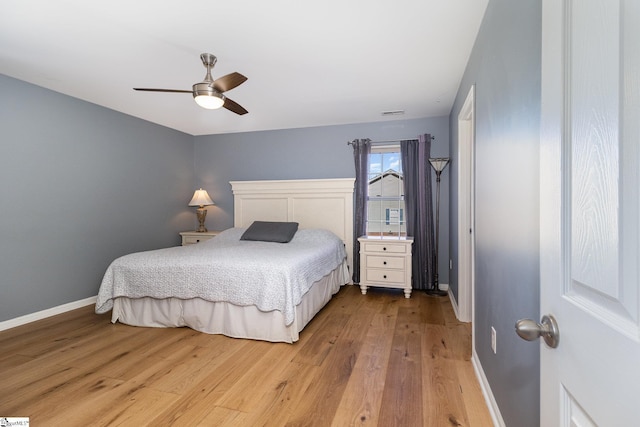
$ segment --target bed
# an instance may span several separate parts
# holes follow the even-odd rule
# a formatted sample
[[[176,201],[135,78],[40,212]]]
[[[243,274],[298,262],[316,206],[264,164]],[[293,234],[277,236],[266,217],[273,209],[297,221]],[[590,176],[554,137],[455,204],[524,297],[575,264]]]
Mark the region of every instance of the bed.
[[[208,241],[194,245],[131,254],[114,261],[105,274],[96,305],[96,313],[112,311],[112,321],[136,326],[155,327],[188,327],[206,333],[277,342],[296,342],[299,338],[299,333],[342,286],[350,282],[351,259],[353,240],[353,179],[331,179],[327,180],[231,181],[234,198],[234,227]],[[298,229],[289,243],[240,240],[255,221],[270,224],[298,223]],[[323,242],[320,258],[310,249]],[[269,260],[260,261],[265,254],[270,256]],[[288,269],[272,269],[273,264]],[[279,285],[267,288],[265,282]],[[243,261],[238,265],[238,254]]]

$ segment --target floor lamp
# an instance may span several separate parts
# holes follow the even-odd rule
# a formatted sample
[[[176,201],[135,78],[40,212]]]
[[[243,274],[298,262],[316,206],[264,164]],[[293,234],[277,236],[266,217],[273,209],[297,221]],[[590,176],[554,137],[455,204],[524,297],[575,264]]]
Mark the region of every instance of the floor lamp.
[[[435,242],[435,270],[433,287],[426,290],[426,294],[434,296],[446,296],[447,292],[439,289],[438,262],[439,232],[439,215],[440,193],[440,188],[441,174],[450,161],[450,158],[430,158],[429,161],[436,174],[436,203]]]

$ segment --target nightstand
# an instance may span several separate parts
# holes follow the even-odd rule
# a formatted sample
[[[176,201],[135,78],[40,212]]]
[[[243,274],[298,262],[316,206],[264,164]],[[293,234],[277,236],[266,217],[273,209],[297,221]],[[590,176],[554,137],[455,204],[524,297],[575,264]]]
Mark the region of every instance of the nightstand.
[[[367,288],[372,286],[404,289],[405,298],[410,298],[411,292],[411,280],[412,262],[411,258],[413,238],[390,239],[370,237],[362,237],[358,239],[360,246],[360,286],[362,294],[366,294]]]
[[[178,233],[182,236],[182,246],[199,243],[211,239],[220,233],[220,231],[208,231],[206,232],[188,231]]]

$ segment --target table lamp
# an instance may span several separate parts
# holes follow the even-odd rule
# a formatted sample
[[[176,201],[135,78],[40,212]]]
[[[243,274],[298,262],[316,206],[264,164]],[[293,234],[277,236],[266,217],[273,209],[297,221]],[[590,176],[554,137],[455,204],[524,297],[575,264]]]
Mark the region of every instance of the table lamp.
[[[196,190],[193,197],[189,203],[189,206],[198,206],[198,209],[196,210],[197,218],[199,222],[199,226],[196,232],[207,232],[207,228],[204,226],[207,211],[203,206],[214,205],[214,203],[206,191],[201,188]]]

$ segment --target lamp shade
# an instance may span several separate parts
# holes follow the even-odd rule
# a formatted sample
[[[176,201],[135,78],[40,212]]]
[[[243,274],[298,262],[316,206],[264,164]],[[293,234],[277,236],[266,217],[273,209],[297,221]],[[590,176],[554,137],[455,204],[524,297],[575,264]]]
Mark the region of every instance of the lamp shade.
[[[440,172],[444,170],[448,164],[450,160],[450,158],[430,158],[429,161],[436,172]]]
[[[189,206],[200,206],[200,207],[208,205],[214,205],[214,203],[206,191],[201,188],[196,190],[193,197],[189,203]]]

